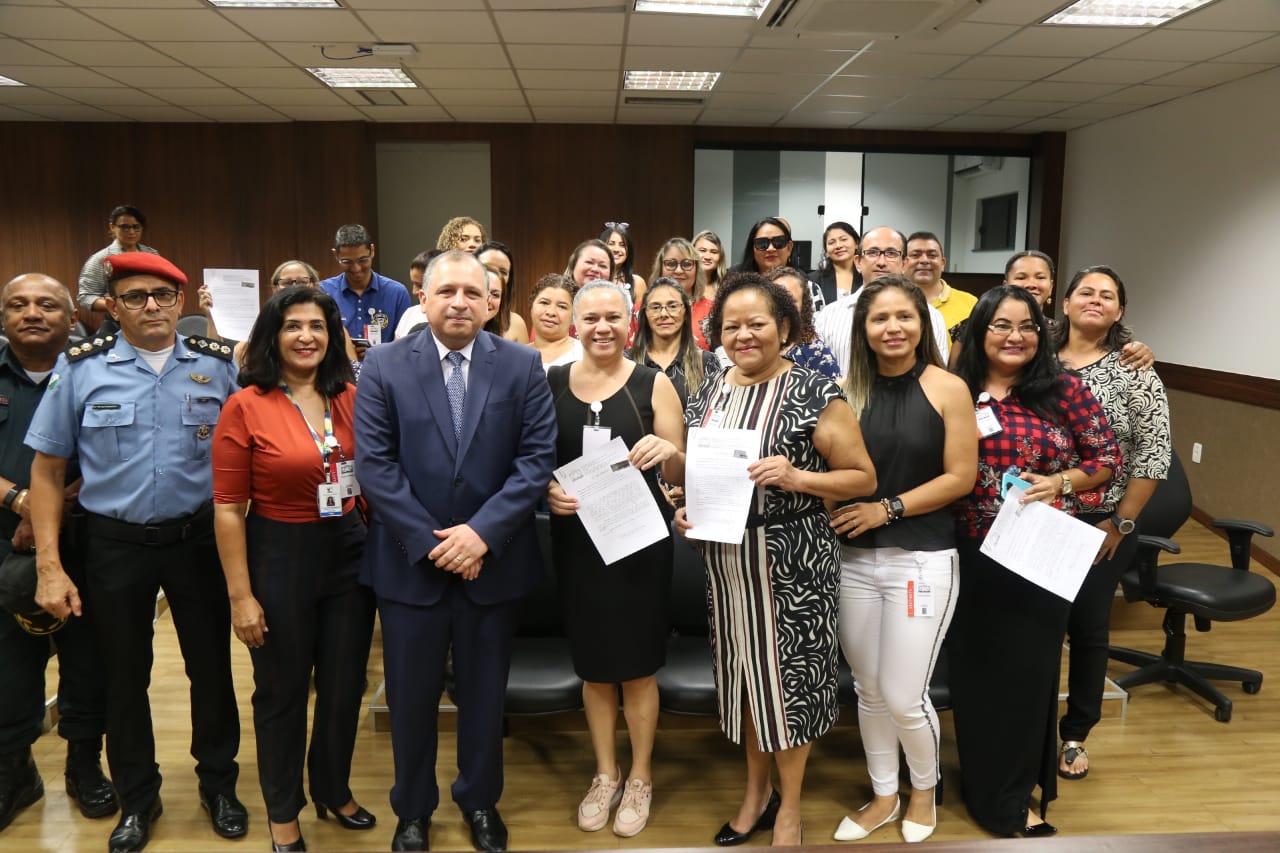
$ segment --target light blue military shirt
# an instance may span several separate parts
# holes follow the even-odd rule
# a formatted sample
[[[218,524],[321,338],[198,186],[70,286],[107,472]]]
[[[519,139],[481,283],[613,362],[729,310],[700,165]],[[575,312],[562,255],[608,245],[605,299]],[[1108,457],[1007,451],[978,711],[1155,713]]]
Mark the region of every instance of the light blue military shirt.
[[[228,345],[201,338],[179,337],[159,376],[122,336],[109,336],[71,348],[60,356],[24,441],[36,451],[62,458],[79,457],[83,479],[79,501],[87,511],[132,523],[156,523],[190,515],[212,498],[212,468],[210,458],[213,431],[226,398],[238,389],[236,369]]]

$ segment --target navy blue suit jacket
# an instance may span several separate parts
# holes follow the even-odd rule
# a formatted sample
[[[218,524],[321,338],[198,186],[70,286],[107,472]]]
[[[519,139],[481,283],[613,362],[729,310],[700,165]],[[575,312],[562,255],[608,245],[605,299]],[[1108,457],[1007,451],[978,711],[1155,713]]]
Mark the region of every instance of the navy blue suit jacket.
[[[355,402],[356,474],[372,510],[361,581],[373,588],[378,597],[418,606],[437,603],[454,575],[438,569],[426,556],[440,541],[432,532],[466,522],[489,548],[478,576],[463,586],[469,598],[477,604],[495,604],[523,597],[535,586],[543,569],[532,513],[551,479],[555,461],[556,418],[551,393],[536,351],[481,331],[472,352],[461,441],[455,439],[438,349],[429,328],[402,339],[367,350]]]

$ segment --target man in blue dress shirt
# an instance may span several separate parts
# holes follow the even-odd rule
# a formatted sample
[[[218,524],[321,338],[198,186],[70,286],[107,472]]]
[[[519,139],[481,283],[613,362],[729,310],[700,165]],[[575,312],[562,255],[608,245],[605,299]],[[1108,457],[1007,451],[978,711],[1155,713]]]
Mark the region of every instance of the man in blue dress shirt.
[[[345,272],[320,282],[321,289],[337,301],[346,329],[355,343],[358,358],[363,360],[366,346],[390,342],[401,317],[411,303],[408,291],[402,283],[374,272],[372,266],[376,253],[376,248],[367,230],[360,224],[350,224],[338,228],[332,253]]]
[[[121,330],[72,347],[60,356],[25,441],[36,453],[31,469],[30,498],[39,576],[37,602],[56,617],[93,610],[107,683],[106,733],[108,761],[123,813],[108,842],[111,853],[141,850],[148,842],[152,822],[162,814],[159,773],[148,693],[152,661],[153,619],[157,590],[165,590],[191,685],[192,740],[201,801],[218,835],[235,838],[246,833],[248,816],[235,794],[240,731],[231,671],[229,601],[213,535],[211,439],[223,403],[237,388],[230,346],[203,338],[175,336],[187,277],[163,256],[124,252],[108,260],[108,308]],[[88,540],[83,594],[64,571],[58,545],[66,464],[72,456],[79,459],[83,480],[80,497]]]

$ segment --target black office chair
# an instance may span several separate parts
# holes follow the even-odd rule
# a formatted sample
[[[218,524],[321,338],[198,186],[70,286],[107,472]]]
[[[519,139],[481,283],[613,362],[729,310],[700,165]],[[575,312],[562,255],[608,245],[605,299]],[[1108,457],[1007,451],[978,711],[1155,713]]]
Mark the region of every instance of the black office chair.
[[[672,583],[668,614],[672,635],[668,644],[666,665],[656,673],[661,709],[675,714],[709,716],[718,714],[712,654],[710,645],[708,596],[705,566],[701,554],[677,534],[675,534]]]
[[[1142,513],[1138,551],[1133,566],[1122,575],[1121,586],[1126,601],[1143,601],[1166,610],[1163,622],[1166,643],[1160,655],[1124,648],[1110,647],[1109,657],[1140,668],[1114,680],[1124,690],[1155,682],[1179,683],[1214,704],[1217,721],[1230,722],[1233,703],[1209,681],[1239,681],[1247,694],[1259,692],[1264,674],[1255,670],[1186,659],[1186,616],[1193,617],[1197,631],[1210,631],[1212,621],[1239,621],[1265,613],[1276,603],[1276,589],[1268,579],[1249,571],[1250,545],[1253,534],[1273,536],[1270,526],[1252,521],[1217,519],[1213,525],[1227,531],[1232,567],[1196,563],[1157,564],[1160,550],[1180,554],[1180,547],[1169,538],[1190,515],[1190,491],[1185,472],[1175,452],[1167,481],[1162,481]]]
[[[202,314],[195,313],[183,315],[179,318],[176,325],[177,335],[184,337],[193,335],[203,337],[208,336],[208,318]]]

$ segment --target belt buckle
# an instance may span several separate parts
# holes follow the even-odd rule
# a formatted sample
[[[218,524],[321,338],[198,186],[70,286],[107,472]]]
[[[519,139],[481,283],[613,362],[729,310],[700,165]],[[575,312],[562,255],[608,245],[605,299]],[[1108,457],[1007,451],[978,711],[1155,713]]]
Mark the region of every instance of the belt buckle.
[[[162,532],[161,528],[150,526],[143,527],[143,544],[150,545],[161,545],[160,536]]]

